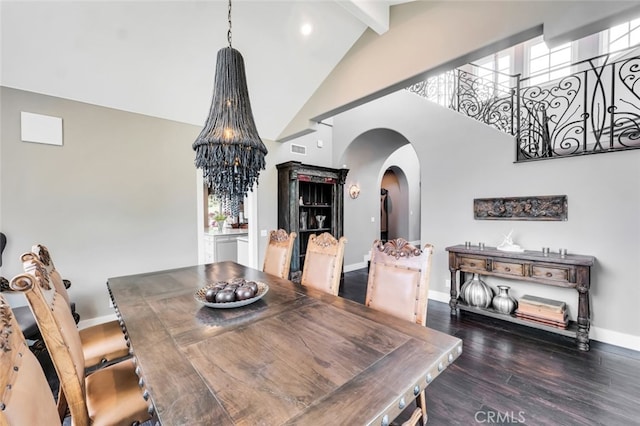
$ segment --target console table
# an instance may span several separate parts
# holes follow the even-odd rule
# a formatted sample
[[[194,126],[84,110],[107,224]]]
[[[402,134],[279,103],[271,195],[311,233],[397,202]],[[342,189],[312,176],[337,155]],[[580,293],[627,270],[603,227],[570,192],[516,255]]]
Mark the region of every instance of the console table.
[[[493,247],[485,247],[457,245],[445,248],[449,253],[449,268],[451,275],[450,307],[452,315],[456,315],[458,309],[477,313],[576,338],[578,350],[589,351],[590,305],[589,299],[590,281],[590,271],[596,260],[591,256],[568,254],[562,258],[558,253],[543,254],[535,251],[513,252],[501,251]],[[458,285],[457,274],[460,270],[460,283],[464,283],[464,273],[475,273],[483,275],[530,282],[560,287],[573,288],[578,292],[578,307],[577,322],[570,322],[568,329],[561,329],[517,318],[513,315],[505,315],[490,309],[482,309],[470,306],[458,299]]]

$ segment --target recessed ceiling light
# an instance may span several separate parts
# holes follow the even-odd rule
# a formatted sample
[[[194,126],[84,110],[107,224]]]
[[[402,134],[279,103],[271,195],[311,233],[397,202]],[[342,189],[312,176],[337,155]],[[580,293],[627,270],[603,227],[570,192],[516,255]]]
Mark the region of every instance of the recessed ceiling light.
[[[303,36],[307,36],[311,34],[313,30],[313,28],[311,24],[309,23],[305,23],[301,26],[300,31]]]

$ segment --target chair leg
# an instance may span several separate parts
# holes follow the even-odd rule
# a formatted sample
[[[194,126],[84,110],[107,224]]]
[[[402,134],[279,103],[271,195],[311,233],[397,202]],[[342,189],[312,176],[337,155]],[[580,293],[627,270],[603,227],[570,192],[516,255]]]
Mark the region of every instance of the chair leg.
[[[416,408],[409,419],[402,424],[402,426],[413,426],[417,425],[422,418],[422,413],[420,408]]]
[[[57,404],[59,417],[60,417],[60,421],[63,422],[65,418],[69,415],[70,415],[66,398],[61,385],[58,391],[58,400]]]
[[[426,397],[424,389],[417,397],[416,400],[417,406],[421,409],[422,417],[422,424],[424,425],[426,424],[428,419],[427,410]]]
[[[416,398],[415,402],[417,407],[412,413],[409,419],[402,423],[402,426],[415,426],[419,424],[423,426],[427,424],[426,401],[425,393],[423,390]]]

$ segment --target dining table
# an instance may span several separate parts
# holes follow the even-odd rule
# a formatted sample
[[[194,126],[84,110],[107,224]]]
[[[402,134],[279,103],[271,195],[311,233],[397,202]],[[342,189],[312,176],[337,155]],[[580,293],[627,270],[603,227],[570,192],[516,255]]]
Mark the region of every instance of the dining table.
[[[374,310],[354,301],[324,293],[234,262],[215,263],[109,278],[107,284],[111,299],[125,331],[140,379],[155,412],[156,422],[166,426],[181,425],[388,425],[439,375],[462,354],[462,342],[459,338]],[[218,303],[206,304],[195,295],[200,289],[239,278],[259,283],[267,291],[250,304],[232,308],[220,308]]]

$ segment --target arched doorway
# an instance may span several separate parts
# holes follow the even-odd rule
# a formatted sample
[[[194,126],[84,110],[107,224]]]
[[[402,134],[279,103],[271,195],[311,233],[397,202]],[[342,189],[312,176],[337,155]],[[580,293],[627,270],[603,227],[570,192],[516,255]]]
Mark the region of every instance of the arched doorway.
[[[407,200],[405,204],[396,204],[403,201],[395,194],[392,200],[398,217],[392,237],[402,237],[414,243],[420,241],[420,166],[415,149],[407,138],[394,130],[380,128],[367,131],[354,139],[348,146],[336,164],[340,164],[349,169],[345,186],[358,185],[360,192],[358,198],[352,198],[345,192],[344,217],[344,234],[348,241],[345,247],[345,271],[366,267],[369,254],[373,241],[381,238],[380,190],[383,177],[386,171],[391,169],[395,174],[402,197]]]
[[[406,176],[402,169],[396,166],[393,166],[385,170],[381,182],[380,188],[381,192],[380,227],[380,238],[384,241],[401,237],[407,239],[409,238],[409,197],[408,184]]]

